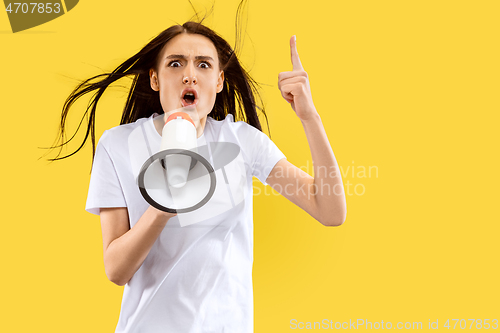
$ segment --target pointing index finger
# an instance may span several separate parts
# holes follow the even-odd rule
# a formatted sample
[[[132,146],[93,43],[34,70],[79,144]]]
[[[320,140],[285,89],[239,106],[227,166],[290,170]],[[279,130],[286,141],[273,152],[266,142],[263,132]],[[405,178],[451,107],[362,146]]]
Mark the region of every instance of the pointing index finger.
[[[291,58],[293,69],[294,70],[303,70],[302,64],[301,64],[299,56],[297,51],[296,42],[296,37],[295,35],[291,37],[290,42]]]

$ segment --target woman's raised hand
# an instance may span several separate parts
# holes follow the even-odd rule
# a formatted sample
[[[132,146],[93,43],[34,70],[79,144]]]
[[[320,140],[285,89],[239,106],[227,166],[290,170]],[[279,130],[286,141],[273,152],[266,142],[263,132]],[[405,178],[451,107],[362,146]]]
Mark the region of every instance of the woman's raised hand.
[[[284,99],[289,103],[296,114],[301,120],[307,120],[318,113],[317,112],[313,103],[307,72],[303,68],[297,51],[296,42],[296,37],[292,36],[290,40],[291,59],[293,68],[292,71],[284,72],[279,73],[278,80],[278,86]]]

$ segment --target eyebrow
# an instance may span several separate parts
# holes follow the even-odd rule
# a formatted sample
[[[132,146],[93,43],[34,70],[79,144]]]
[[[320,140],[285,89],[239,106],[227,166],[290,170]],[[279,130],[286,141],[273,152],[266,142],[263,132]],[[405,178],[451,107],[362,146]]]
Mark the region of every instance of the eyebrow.
[[[188,58],[184,55],[180,54],[172,54],[168,56],[167,55],[166,59],[173,59],[171,58],[180,59],[186,59]],[[207,60],[214,61],[214,59],[212,57],[208,56],[196,56],[195,59],[198,60]]]

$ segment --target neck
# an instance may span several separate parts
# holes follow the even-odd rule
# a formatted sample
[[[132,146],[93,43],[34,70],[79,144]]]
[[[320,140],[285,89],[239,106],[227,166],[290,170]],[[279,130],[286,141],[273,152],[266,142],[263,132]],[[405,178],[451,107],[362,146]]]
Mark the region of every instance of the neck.
[[[197,135],[198,139],[204,132],[204,129],[206,124],[207,116],[204,117],[200,119],[200,123],[197,127]]]

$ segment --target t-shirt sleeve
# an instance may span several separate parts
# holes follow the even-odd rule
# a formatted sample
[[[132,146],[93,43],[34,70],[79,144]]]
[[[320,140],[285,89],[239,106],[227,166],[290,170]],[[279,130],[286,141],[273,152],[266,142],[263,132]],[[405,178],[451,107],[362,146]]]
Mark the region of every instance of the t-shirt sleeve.
[[[252,127],[251,128],[251,141],[248,143],[251,145],[252,157],[252,175],[259,179],[264,185],[268,185],[266,181],[274,166],[282,159],[286,159],[286,157],[271,139],[264,133]]]
[[[92,169],[86,205],[85,210],[90,213],[98,215],[100,214],[100,208],[119,207],[127,207],[126,203],[121,185],[112,159],[107,147],[107,141],[109,137],[109,132],[106,131],[101,137],[98,143],[95,154]]]

